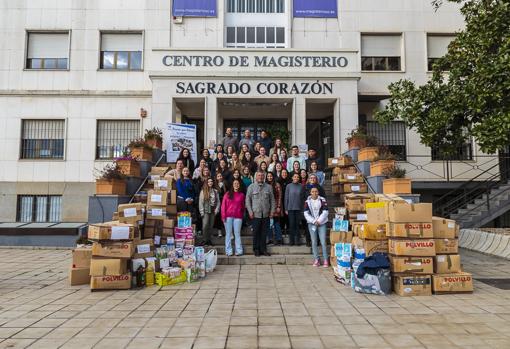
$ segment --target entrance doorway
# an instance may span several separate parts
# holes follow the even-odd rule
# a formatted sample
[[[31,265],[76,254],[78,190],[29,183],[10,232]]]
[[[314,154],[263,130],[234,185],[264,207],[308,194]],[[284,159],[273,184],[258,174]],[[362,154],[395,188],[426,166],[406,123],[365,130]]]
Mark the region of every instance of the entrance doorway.
[[[314,147],[321,159],[323,164],[326,164],[329,157],[334,157],[334,139],[333,118],[335,101],[327,99],[308,99],[306,103],[306,140],[309,149]]]
[[[224,134],[227,128],[232,128],[233,134],[236,137],[240,140],[243,136],[243,132],[248,129],[252,134],[255,141],[256,141],[260,138],[260,134],[262,130],[270,131],[271,129],[278,128],[288,128],[288,120],[276,119],[274,120],[259,120],[255,121],[243,120],[225,120],[223,130]]]

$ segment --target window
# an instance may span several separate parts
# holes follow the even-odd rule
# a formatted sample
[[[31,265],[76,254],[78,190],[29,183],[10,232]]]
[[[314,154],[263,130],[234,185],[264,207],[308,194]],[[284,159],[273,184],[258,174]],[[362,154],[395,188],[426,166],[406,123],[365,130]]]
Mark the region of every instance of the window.
[[[230,13],[284,13],[285,5],[285,0],[227,0],[227,12]]]
[[[48,195],[18,195],[17,204],[17,222],[61,222],[61,210],[62,196]]]
[[[450,35],[428,34],[427,37],[427,67],[428,71],[432,71],[433,66],[436,61],[447,53],[450,42],[455,39],[455,35]]]
[[[285,27],[227,27],[226,38],[227,47],[248,47],[277,48],[285,48]]]
[[[40,69],[63,70],[68,69],[69,45],[69,32],[61,33],[63,32],[29,32],[28,35],[26,65],[26,69]]]
[[[401,71],[401,35],[361,35],[361,62],[363,71]]]
[[[22,120],[22,132],[20,158],[23,159],[64,159],[64,154],[65,124],[65,120]]]
[[[406,128],[404,122],[400,121],[396,121],[385,124],[381,124],[375,121],[367,121],[367,134],[371,136],[375,136],[380,144],[387,147],[390,152],[397,157],[397,160],[402,161],[406,161]]]
[[[97,127],[96,158],[99,159],[110,159],[122,156],[127,150],[127,146],[132,140],[140,137],[140,124],[138,120],[98,120]]]
[[[122,33],[103,33],[101,36],[101,47],[100,68],[106,70],[142,70],[142,54],[143,50],[142,37],[142,33],[134,33],[128,34]]]
[[[473,148],[472,139],[464,144],[458,147],[454,153],[444,154],[439,147],[432,147],[431,152],[431,157],[433,161],[451,160],[452,161],[466,161],[473,160]]]

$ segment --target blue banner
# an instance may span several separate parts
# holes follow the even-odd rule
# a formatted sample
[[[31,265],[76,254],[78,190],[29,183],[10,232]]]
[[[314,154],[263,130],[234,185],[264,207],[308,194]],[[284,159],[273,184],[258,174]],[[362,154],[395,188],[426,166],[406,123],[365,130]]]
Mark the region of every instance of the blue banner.
[[[293,17],[301,17],[330,18],[336,18],[338,14],[337,0],[293,0]]]
[[[172,12],[173,16],[194,17],[217,17],[217,0],[173,0],[173,7]]]

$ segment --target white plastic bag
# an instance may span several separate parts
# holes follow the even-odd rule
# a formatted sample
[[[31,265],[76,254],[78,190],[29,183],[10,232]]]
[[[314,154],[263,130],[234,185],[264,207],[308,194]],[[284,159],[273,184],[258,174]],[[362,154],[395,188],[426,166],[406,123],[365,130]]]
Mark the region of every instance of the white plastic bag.
[[[217,251],[216,249],[212,249],[206,253],[205,256],[205,263],[206,273],[208,273],[214,271],[215,268],[217,263]]]

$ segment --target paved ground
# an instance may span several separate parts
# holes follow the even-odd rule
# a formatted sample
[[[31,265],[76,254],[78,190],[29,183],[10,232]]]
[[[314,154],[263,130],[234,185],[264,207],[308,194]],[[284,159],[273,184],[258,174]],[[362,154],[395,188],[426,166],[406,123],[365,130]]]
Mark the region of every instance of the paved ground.
[[[510,348],[510,290],[501,290],[477,281],[475,294],[408,298],[359,295],[334,281],[330,270],[316,269],[310,266],[265,265],[257,266],[220,266],[201,283],[161,289],[155,287],[134,291],[102,292],[91,293],[87,287],[69,287],[66,283],[66,273],[71,252],[51,250],[16,250],[2,249],[0,255],[0,309],[0,348],[24,347],[37,348],[212,348],[346,348],[350,347],[377,348],[397,347],[414,348]],[[474,273],[479,278],[510,278],[510,262],[470,252],[463,252],[465,269]]]

